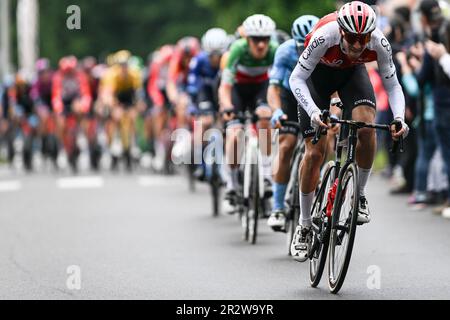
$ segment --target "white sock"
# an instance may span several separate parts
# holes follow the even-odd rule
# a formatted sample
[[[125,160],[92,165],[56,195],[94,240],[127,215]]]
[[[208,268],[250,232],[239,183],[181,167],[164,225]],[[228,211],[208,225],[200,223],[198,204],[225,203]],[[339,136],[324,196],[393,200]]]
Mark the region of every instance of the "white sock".
[[[272,161],[271,156],[267,156],[261,155],[263,171],[264,178],[269,180],[272,181]]]
[[[365,196],[365,190],[368,180],[370,176],[371,172],[372,169],[364,169],[358,166],[359,175],[359,179],[358,183],[360,196]]]
[[[300,191],[300,203],[301,213],[299,221],[300,226],[311,226],[312,224],[311,213],[311,209],[314,199],[315,192],[314,191],[308,194],[301,193]]]
[[[232,188],[235,189],[238,187],[238,169],[236,168],[231,168],[231,172],[230,174],[231,178]]]
[[[230,168],[230,166],[226,165],[225,164],[223,172],[226,178],[226,188],[228,191],[231,190],[235,189],[235,178],[233,178],[235,169]]]

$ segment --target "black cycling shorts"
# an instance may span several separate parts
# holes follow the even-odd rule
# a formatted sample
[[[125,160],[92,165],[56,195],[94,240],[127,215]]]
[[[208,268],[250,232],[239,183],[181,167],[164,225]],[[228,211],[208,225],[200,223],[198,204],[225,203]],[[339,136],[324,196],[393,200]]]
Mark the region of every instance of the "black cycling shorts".
[[[232,102],[235,108],[236,112],[244,112],[248,110],[254,112],[258,107],[263,105],[267,105],[267,92],[269,81],[259,83],[239,84],[235,84],[232,89]]]
[[[116,97],[119,103],[126,109],[127,109],[134,106],[135,104],[135,91],[134,89],[130,89],[121,92],[117,92],[116,95]]]
[[[307,82],[310,92],[315,103],[321,110],[328,109],[330,104],[330,96],[337,91],[344,107],[343,113],[351,114],[352,110],[357,107],[362,105],[366,105],[376,109],[376,100],[373,88],[368,75],[365,65],[358,65],[352,68],[342,69],[332,68],[322,64],[318,64],[316,68]],[[303,108],[299,105],[298,110],[298,116],[300,123],[302,135],[305,138],[314,136],[314,130],[311,126],[311,119]]]
[[[287,121],[292,122],[298,122],[298,115],[297,108],[298,104],[292,92],[283,87],[282,86],[280,95],[282,106],[282,110],[288,117]],[[298,135],[299,131],[297,127],[286,125],[281,128],[279,132],[281,134],[289,134]]]
[[[215,87],[207,85],[203,85],[205,86],[202,86],[197,95],[195,101],[197,108],[198,114],[201,115],[214,115],[218,112],[219,108],[217,101],[215,98],[214,88]]]
[[[246,111],[254,112],[258,107],[264,106],[268,106],[267,101],[267,92],[269,81],[265,81],[260,83],[238,84],[234,84],[232,90],[232,102],[234,106],[236,113],[242,113]],[[230,120],[226,125],[227,127],[231,125],[240,124],[244,124],[244,121],[240,120]]]

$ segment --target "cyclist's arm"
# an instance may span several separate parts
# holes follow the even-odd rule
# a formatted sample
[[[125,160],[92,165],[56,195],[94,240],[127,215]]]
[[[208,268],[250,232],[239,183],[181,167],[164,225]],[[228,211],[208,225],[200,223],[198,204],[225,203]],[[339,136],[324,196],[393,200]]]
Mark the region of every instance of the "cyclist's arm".
[[[235,81],[235,79],[237,68],[241,54],[242,54],[241,47],[236,43],[231,46],[226,66],[222,74],[221,84],[219,90],[219,98],[221,111],[228,109],[233,107],[232,98],[232,87]]]
[[[450,53],[446,52],[439,60],[439,63],[443,69],[445,73],[449,78],[450,76]]]
[[[324,33],[326,27],[318,30],[309,43],[309,45],[303,52],[297,64],[290,77],[290,87],[295,97],[300,105],[307,113],[311,117],[316,112],[320,112],[320,110],[313,100],[306,81],[311,75],[317,65],[320,61],[321,57],[324,56],[330,45],[330,41]],[[315,43],[316,47],[311,46]]]
[[[267,94],[267,100],[270,107],[274,111],[282,107],[282,103],[280,95],[281,95],[281,89],[282,83],[287,72],[287,68],[283,62],[283,54],[281,46],[276,52],[274,60],[274,63],[269,75],[270,83]]]
[[[163,94],[162,94],[158,85],[158,81],[160,76],[160,71],[161,65],[159,61],[158,62],[154,61],[156,62],[152,63],[149,72],[149,79],[147,89],[148,94],[154,104],[157,108],[162,108],[164,105],[165,100]]]
[[[167,84],[166,87],[166,91],[169,99],[172,104],[176,104],[178,100],[178,92],[177,85],[178,77],[180,72],[179,68],[180,60],[180,56],[176,54],[172,58],[169,65],[168,78]]]
[[[200,61],[197,57],[193,57],[191,61],[189,68],[188,76],[187,81],[187,91],[190,96],[194,101],[200,89],[201,83],[201,72],[200,74],[201,65]]]
[[[61,74],[57,72],[55,74],[53,78],[52,85],[52,105],[54,112],[58,114],[62,113],[64,107],[63,104],[61,95],[62,85],[62,78]]]
[[[385,90],[388,94],[390,106],[394,116],[394,119],[401,119],[403,122],[405,118],[405,99],[402,88],[398,80],[396,69],[392,55],[392,49],[387,39],[381,33],[381,31],[377,30],[375,32],[380,32],[380,41],[378,41],[377,52],[379,70]]]
[[[81,110],[83,113],[87,113],[89,110],[91,106],[92,101],[92,97],[90,87],[89,80],[86,74],[82,72],[80,72],[78,76],[78,80],[80,85],[80,92],[81,98],[80,102]]]

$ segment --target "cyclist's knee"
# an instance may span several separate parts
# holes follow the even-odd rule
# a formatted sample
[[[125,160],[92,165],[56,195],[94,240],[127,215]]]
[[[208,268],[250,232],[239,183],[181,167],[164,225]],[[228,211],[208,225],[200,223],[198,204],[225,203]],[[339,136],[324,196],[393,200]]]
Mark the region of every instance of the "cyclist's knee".
[[[363,122],[370,123],[374,122],[376,114],[376,111],[373,107],[365,105],[361,105],[353,109],[352,114],[352,119],[356,121],[361,121]]]
[[[265,105],[260,105],[262,106],[257,107],[255,111],[255,114],[262,120],[259,120],[263,123],[269,123],[270,119],[272,115],[272,111],[269,106]]]
[[[304,161],[308,168],[312,169],[310,168],[320,167],[322,163],[324,161],[326,150],[325,152],[324,144],[320,143],[316,145],[312,145],[310,142],[307,146],[305,153],[304,160]]]

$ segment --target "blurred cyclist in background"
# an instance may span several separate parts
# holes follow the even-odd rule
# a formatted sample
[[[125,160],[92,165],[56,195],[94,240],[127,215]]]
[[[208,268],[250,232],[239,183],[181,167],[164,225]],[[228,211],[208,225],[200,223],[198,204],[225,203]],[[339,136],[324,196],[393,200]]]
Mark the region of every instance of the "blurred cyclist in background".
[[[128,171],[132,170],[131,146],[132,148],[135,135],[134,129],[136,114],[136,105],[138,98],[138,94],[142,84],[141,75],[139,71],[129,66],[131,54],[128,50],[121,50],[115,54],[112,61],[112,65],[105,74],[101,82],[101,94],[106,104],[110,107],[111,117],[111,121],[108,128],[108,139],[113,156],[112,169],[117,169],[119,159],[123,156]],[[115,138],[118,134],[121,138]]]
[[[166,88],[167,95],[170,102],[174,107],[177,123],[177,128],[189,128],[189,118],[188,114],[189,96],[186,91],[190,63],[192,58],[196,56],[200,51],[200,44],[197,38],[191,37],[185,37],[178,41],[171,59],[169,66],[169,71],[168,80]],[[184,153],[185,149],[190,142],[183,139],[178,139],[173,148],[173,155],[177,157]]]
[[[35,68],[37,75],[31,90],[31,95],[40,123],[39,133],[42,139],[42,152],[45,157],[49,157],[53,162],[54,167],[57,168],[56,161],[57,160],[58,146],[56,135],[56,120],[52,108],[52,89],[53,71],[50,67],[50,61],[45,58],[37,60]]]
[[[58,137],[63,144],[69,160],[72,169],[76,174],[77,170],[77,161],[80,151],[77,142],[77,136],[81,120],[89,113],[92,102],[92,97],[88,78],[85,72],[78,68],[78,61],[76,57],[72,56],[68,56],[61,59],[59,63],[59,70],[53,75],[52,92],[52,107],[57,116],[58,128]]]
[[[189,93],[197,118],[201,124],[201,128],[195,128],[194,132],[196,141],[195,146],[201,146],[203,143],[203,133],[214,124],[218,110],[216,79],[220,68],[221,59],[228,46],[228,36],[225,30],[218,28],[214,28],[207,31],[202,38],[201,43],[203,51],[191,60],[187,86],[187,92]],[[202,179],[204,175],[204,170],[203,165],[199,165],[194,173],[196,177]],[[193,151],[200,153],[200,158],[202,158],[203,149]]]

